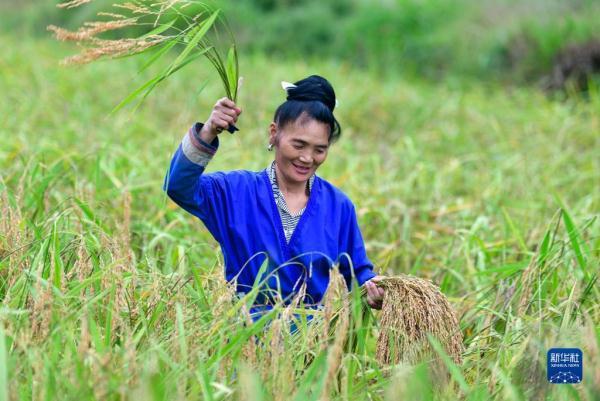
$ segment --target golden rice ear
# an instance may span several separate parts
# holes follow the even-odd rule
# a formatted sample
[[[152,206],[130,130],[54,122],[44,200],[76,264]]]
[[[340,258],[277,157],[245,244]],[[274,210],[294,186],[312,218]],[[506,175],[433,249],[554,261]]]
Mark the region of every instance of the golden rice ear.
[[[330,271],[330,277],[329,284],[323,299],[323,305],[324,309],[323,318],[323,327],[319,339],[322,350],[326,349],[330,337],[343,308],[343,303],[347,296],[347,289],[343,275],[340,273],[337,264]]]
[[[326,293],[325,314],[325,325],[323,335],[326,336],[326,341],[321,344],[321,349],[328,348],[326,376],[321,395],[320,400],[325,401],[329,400],[332,391],[337,381],[336,379],[342,363],[344,348],[348,335],[350,324],[350,301],[344,277],[339,271],[337,264],[330,272],[330,282]],[[333,310],[335,300],[342,302],[335,316],[335,322],[333,322],[330,311]],[[334,327],[335,338],[329,347],[327,339],[330,335],[330,329]]]
[[[439,288],[429,281],[412,276],[403,275],[396,277],[389,277],[378,283],[385,291],[381,316],[380,320],[381,330],[377,343],[376,359],[382,364],[394,364],[401,363],[416,364],[436,355],[427,338],[428,334],[439,341],[448,355],[457,363],[461,363],[464,350],[462,333],[455,314],[446,297],[440,292]]]
[[[69,0],[71,1],[66,1],[62,3],[57,4],[58,9],[59,8],[66,8],[68,9],[77,7],[90,2],[93,0]]]

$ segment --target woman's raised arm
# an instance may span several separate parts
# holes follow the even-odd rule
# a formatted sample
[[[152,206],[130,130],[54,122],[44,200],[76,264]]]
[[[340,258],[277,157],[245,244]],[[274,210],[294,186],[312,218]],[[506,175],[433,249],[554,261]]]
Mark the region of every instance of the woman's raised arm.
[[[226,98],[222,98],[216,102],[208,119],[205,124],[195,123],[184,137],[173,157],[164,182],[164,189],[173,201],[189,212],[199,217],[202,215],[202,209],[199,177],[204,173],[205,168],[219,147],[218,135],[231,124],[235,124],[241,111],[232,101]]]

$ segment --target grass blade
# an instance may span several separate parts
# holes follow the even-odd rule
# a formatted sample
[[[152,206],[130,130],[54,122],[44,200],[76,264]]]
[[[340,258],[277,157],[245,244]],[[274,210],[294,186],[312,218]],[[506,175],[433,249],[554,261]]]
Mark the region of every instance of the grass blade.
[[[200,383],[203,395],[205,400],[209,401],[213,401],[215,399],[210,385],[211,381],[206,370],[206,366],[201,362],[198,364],[198,368],[196,372],[196,376]]]
[[[550,248],[550,244],[551,230],[547,230],[542,242],[539,253],[538,262],[541,266],[545,265],[546,260],[548,256],[548,253]]]
[[[587,280],[586,262],[583,254],[581,250],[581,246],[578,238],[579,236],[578,231],[571,217],[565,208],[563,208],[562,211],[563,220],[567,229],[567,233],[570,240],[571,247],[574,253],[575,253],[576,259]]]
[[[515,225],[513,221],[506,210],[502,207],[501,210],[510,229],[517,240],[520,246],[521,250],[526,254],[528,250],[522,235]]]
[[[427,336],[430,343],[436,352],[440,357],[448,369],[452,377],[458,384],[461,390],[466,394],[468,393],[470,388],[465,379],[458,366],[455,364],[444,350],[442,346],[438,340],[432,336],[428,334]]]

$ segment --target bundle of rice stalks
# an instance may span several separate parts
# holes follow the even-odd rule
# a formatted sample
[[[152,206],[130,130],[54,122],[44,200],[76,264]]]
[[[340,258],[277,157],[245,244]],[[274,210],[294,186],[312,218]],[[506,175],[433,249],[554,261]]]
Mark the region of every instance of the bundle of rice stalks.
[[[446,352],[457,364],[461,363],[461,356],[464,350],[462,334],[456,316],[447,299],[432,282],[412,276],[401,275],[396,277],[388,277],[376,283],[385,290],[380,321],[381,331],[377,343],[376,359],[383,364],[396,364],[401,362],[413,365],[434,358],[436,354],[427,337],[429,335],[438,340]]]
[[[82,49],[81,53],[63,60],[65,64],[87,64],[101,59],[127,57],[137,55],[148,55],[140,70],[145,70],[176,47],[181,49],[178,54],[164,70],[133,91],[113,109],[113,113],[137,98],[137,106],[161,83],[185,66],[200,57],[205,57],[212,65],[220,77],[227,97],[235,102],[237,98],[239,85],[239,68],[238,55],[233,34],[220,10],[196,0],[138,0],[115,3],[109,11],[98,12],[99,21],[86,21],[76,32],[52,25],[48,26],[58,40],[76,42]],[[218,45],[218,31],[215,27],[219,21],[228,34],[230,44],[226,54]],[[72,0],[57,4],[61,8],[74,8],[90,2],[92,0]],[[118,37],[114,31],[119,30],[132,33],[142,31],[143,33],[128,37]],[[238,129],[231,125],[228,130],[232,133]],[[102,36],[109,32],[113,35],[108,38]],[[215,33],[210,37],[209,32]]]

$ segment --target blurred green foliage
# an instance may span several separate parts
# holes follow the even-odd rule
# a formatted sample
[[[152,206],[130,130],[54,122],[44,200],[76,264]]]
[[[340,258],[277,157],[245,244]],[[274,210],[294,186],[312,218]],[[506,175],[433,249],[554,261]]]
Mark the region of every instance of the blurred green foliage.
[[[600,1],[594,0],[536,0],[495,2],[490,0],[329,0],[224,0],[213,3],[223,8],[243,53],[262,53],[289,59],[336,59],[383,74],[417,75],[435,80],[443,75],[466,75],[479,78],[508,80],[520,82],[538,80],[550,71],[555,55],[567,45],[587,41],[597,35],[600,18]],[[107,10],[114,0],[95,0],[84,6],[70,10],[57,9],[54,2],[30,0],[13,4],[0,4],[0,9],[6,17],[1,29],[15,31],[28,35],[49,35],[44,28],[50,23],[75,29],[85,21],[95,20],[97,11]],[[187,12],[194,13],[194,8],[188,8]]]

